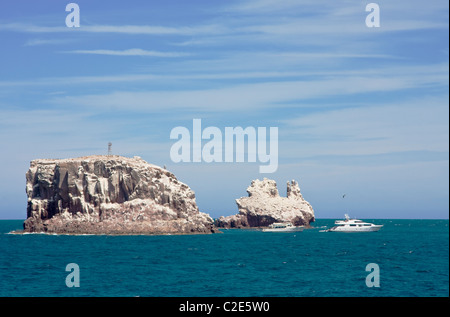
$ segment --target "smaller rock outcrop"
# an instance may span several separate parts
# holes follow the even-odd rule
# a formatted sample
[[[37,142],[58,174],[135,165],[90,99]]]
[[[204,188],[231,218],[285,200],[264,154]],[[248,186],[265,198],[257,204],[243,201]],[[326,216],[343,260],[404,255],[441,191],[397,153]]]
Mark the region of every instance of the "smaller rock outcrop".
[[[275,222],[290,222],[297,226],[303,225],[307,226],[314,221],[314,212],[312,206],[305,200],[300,192],[299,184],[295,181],[287,182],[287,197],[280,197],[278,191],[275,181],[265,178],[262,180],[253,180],[251,184],[247,189],[248,197],[243,197],[236,200],[239,212],[238,214],[226,217],[223,216],[216,220],[216,226],[226,228],[259,227],[267,226]]]

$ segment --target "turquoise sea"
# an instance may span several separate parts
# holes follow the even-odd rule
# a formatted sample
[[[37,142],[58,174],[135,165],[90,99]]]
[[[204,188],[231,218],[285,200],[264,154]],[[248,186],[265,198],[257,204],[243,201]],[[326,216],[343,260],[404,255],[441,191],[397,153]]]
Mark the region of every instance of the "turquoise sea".
[[[21,229],[23,220],[0,220],[0,297],[17,296],[91,296],[223,297],[272,296],[295,297],[370,297],[374,296],[405,297],[416,296],[449,297],[449,220],[367,220],[385,226],[377,233],[331,233],[319,232],[322,226],[332,226],[334,219],[319,219],[313,224],[316,228],[294,233],[265,233],[253,230],[226,229],[222,234],[200,235],[132,236],[80,236],[29,234],[23,235],[7,234],[12,230]],[[68,263],[76,263],[79,268],[79,287],[66,287],[66,278],[70,272],[65,270]],[[369,262],[379,265],[379,287],[367,287],[366,276],[371,273],[365,270]]]

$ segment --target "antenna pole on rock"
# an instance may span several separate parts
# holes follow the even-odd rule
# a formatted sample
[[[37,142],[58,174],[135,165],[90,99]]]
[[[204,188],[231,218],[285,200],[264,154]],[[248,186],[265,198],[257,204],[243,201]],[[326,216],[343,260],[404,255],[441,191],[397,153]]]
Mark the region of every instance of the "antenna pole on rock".
[[[112,144],[110,141],[108,144],[108,156],[111,156],[111,148]]]

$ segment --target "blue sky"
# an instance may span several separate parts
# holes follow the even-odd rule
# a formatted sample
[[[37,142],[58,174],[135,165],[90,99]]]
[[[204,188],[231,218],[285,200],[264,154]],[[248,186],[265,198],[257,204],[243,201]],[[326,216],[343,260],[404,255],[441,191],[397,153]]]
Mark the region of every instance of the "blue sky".
[[[21,219],[26,217],[25,174],[31,160],[38,158],[62,158],[107,153],[107,142],[112,142],[113,153],[126,156],[140,156],[147,161],[167,168],[195,191],[200,210],[215,217],[237,213],[235,199],[244,196],[252,179],[266,177],[276,179],[280,193],[285,196],[287,180],[298,180],[304,197],[312,204],[317,218],[341,218],[345,212],[359,218],[448,218],[449,202],[449,10],[447,1],[379,1],[381,27],[369,29],[365,24],[367,1],[267,0],[219,1],[74,1],[80,6],[81,28],[66,28],[66,1],[0,1],[0,174],[0,219]],[[201,118],[203,127],[279,127],[279,167],[274,174],[259,174],[259,163],[173,163],[170,159],[170,131],[179,125],[192,130],[193,118]]]

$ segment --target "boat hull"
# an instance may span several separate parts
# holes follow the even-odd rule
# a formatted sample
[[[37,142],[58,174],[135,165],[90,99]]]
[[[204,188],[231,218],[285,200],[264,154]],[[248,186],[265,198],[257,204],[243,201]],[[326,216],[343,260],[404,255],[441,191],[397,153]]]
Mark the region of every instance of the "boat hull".
[[[327,231],[331,232],[345,232],[349,233],[354,232],[375,232],[380,230],[383,226],[384,225],[372,225],[374,226],[367,227],[363,227],[347,228],[349,227],[344,228],[342,227],[332,228]]]
[[[265,232],[300,232],[304,230],[304,227],[302,226],[296,226],[298,227],[280,228],[266,228],[261,231]]]

